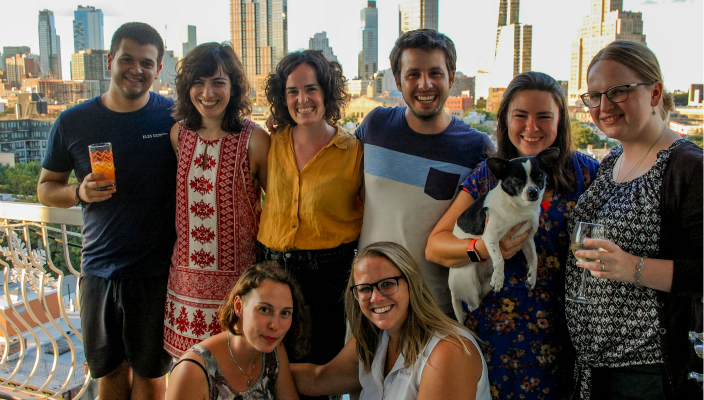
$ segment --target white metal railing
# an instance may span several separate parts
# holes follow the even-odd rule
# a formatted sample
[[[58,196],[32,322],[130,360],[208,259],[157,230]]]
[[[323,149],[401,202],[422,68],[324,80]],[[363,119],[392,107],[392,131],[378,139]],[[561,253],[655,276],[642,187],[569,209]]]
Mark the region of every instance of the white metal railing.
[[[78,399],[85,394],[91,380],[82,350],[82,337],[80,325],[78,297],[79,266],[72,263],[71,256],[72,252],[77,254],[82,242],[81,226],[82,222],[81,210],[77,208],[63,209],[25,203],[0,202],[0,267],[2,271],[2,292],[0,298],[0,393],[21,398],[33,397]],[[70,298],[72,285],[74,297]]]

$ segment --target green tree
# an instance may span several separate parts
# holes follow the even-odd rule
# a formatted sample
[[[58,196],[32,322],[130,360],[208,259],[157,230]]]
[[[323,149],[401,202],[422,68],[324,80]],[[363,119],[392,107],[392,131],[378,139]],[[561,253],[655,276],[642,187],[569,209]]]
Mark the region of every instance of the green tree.
[[[490,127],[478,124],[474,124],[470,123],[469,125],[479,131],[488,134],[486,135],[491,135],[493,132],[492,128]]]
[[[600,139],[592,130],[588,128],[583,126],[580,122],[576,121],[571,121],[571,131],[573,144],[575,148],[579,149],[583,149],[588,147],[588,145],[593,145],[594,147],[598,147],[603,145],[603,143]]]
[[[36,189],[39,176],[41,169],[41,164],[37,161],[25,163],[17,163],[14,167],[4,166],[0,166],[0,192],[9,193],[13,194],[21,202],[38,202],[36,194]]]
[[[686,139],[696,144],[700,147],[704,147],[703,144],[703,138],[701,134],[701,133],[698,135],[688,135]]]
[[[351,113],[343,118],[342,122],[345,123],[345,124],[349,122],[358,123],[358,118],[355,113]]]
[[[685,93],[681,93],[673,94],[673,99],[675,104],[679,106],[685,106],[688,104],[689,98],[689,93],[687,92]]]

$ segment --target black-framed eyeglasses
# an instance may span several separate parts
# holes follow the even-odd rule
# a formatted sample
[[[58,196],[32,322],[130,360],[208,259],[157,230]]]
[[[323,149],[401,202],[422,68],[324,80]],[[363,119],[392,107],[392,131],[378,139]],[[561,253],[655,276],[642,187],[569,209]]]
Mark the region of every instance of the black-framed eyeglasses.
[[[585,105],[590,108],[596,108],[600,106],[602,95],[606,95],[609,100],[613,103],[620,103],[627,100],[630,88],[642,85],[649,85],[654,83],[657,81],[652,81],[650,82],[643,82],[614,86],[608,89],[604,92],[588,92],[580,96],[580,97]]]
[[[357,301],[364,301],[369,300],[372,296],[374,287],[380,293],[386,296],[390,296],[394,294],[398,291],[400,279],[405,279],[405,276],[397,276],[383,279],[375,283],[369,284],[361,284],[348,287]]]

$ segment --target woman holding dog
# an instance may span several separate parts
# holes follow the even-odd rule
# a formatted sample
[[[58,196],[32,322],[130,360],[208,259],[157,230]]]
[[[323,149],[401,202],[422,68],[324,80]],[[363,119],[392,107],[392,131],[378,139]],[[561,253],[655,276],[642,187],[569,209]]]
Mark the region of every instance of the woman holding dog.
[[[564,94],[554,79],[544,73],[528,72],[515,77],[505,91],[497,116],[497,156],[506,159],[535,155],[550,147],[560,148],[558,163],[549,173],[541,206],[540,225],[534,238],[528,238],[528,231],[512,239],[522,223],[510,230],[500,242],[500,249],[505,262],[505,278],[503,288],[498,292],[491,291],[463,322],[483,340],[482,347],[489,369],[492,398],[566,399],[572,374],[573,352],[568,337],[564,309],[565,305],[564,274],[570,239],[566,224],[570,212],[596,174],[599,165],[594,159],[572,150],[569,119]],[[478,258],[484,260],[490,258],[482,239],[465,240],[456,238],[452,233],[457,219],[476,199],[496,186],[498,182],[485,163],[481,163],[467,179],[456,199],[430,235],[425,253],[428,260],[453,268],[468,264],[468,249]],[[525,240],[534,240],[538,258],[537,277],[534,290],[527,290],[525,282],[528,270],[524,256],[520,250]]]
[[[588,92],[581,96],[595,123],[607,136],[621,142],[605,158],[594,183],[580,199],[569,220],[570,228],[579,222],[597,222],[605,225],[607,240],[586,240],[585,245],[602,251],[578,251],[578,255],[597,262],[579,262],[570,254],[567,266],[567,293],[573,295],[577,292],[583,270],[587,269],[591,275],[586,281],[586,296],[597,304],[567,303],[567,313],[570,335],[577,351],[575,399],[702,399],[702,385],[687,379],[688,372],[702,370],[701,359],[696,356],[687,335],[690,330],[702,331],[702,207],[702,149],[682,138],[668,127],[667,116],[674,106],[671,96],[666,92],[657,57],[643,44],[617,40],[602,49],[590,63],[587,73]]]
[[[392,399],[397,400],[456,400],[463,399],[490,400],[486,365],[474,339],[468,331],[442,312],[435,301],[419,268],[408,251],[401,245],[391,242],[376,242],[361,250],[354,260],[345,295],[345,309],[353,336],[334,360],[325,365],[303,364],[291,364],[291,370],[299,393],[320,395],[349,393],[361,391],[360,400]]]

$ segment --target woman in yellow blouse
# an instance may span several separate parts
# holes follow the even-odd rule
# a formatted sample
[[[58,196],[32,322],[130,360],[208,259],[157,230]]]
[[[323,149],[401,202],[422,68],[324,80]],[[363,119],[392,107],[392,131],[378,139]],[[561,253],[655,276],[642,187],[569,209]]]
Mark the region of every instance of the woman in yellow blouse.
[[[346,81],[339,63],[329,61],[318,51],[299,51],[287,55],[267,79],[266,92],[274,119],[280,123],[272,137],[268,162],[268,185],[258,238],[261,245],[260,258],[274,260],[293,274],[300,283],[313,320],[310,357],[301,361],[326,364],[343,348],[345,331],[343,295],[362,224],[363,206],[359,196],[362,185],[361,169],[363,148],[356,138],[335,124],[340,118],[349,96],[344,87]]]

